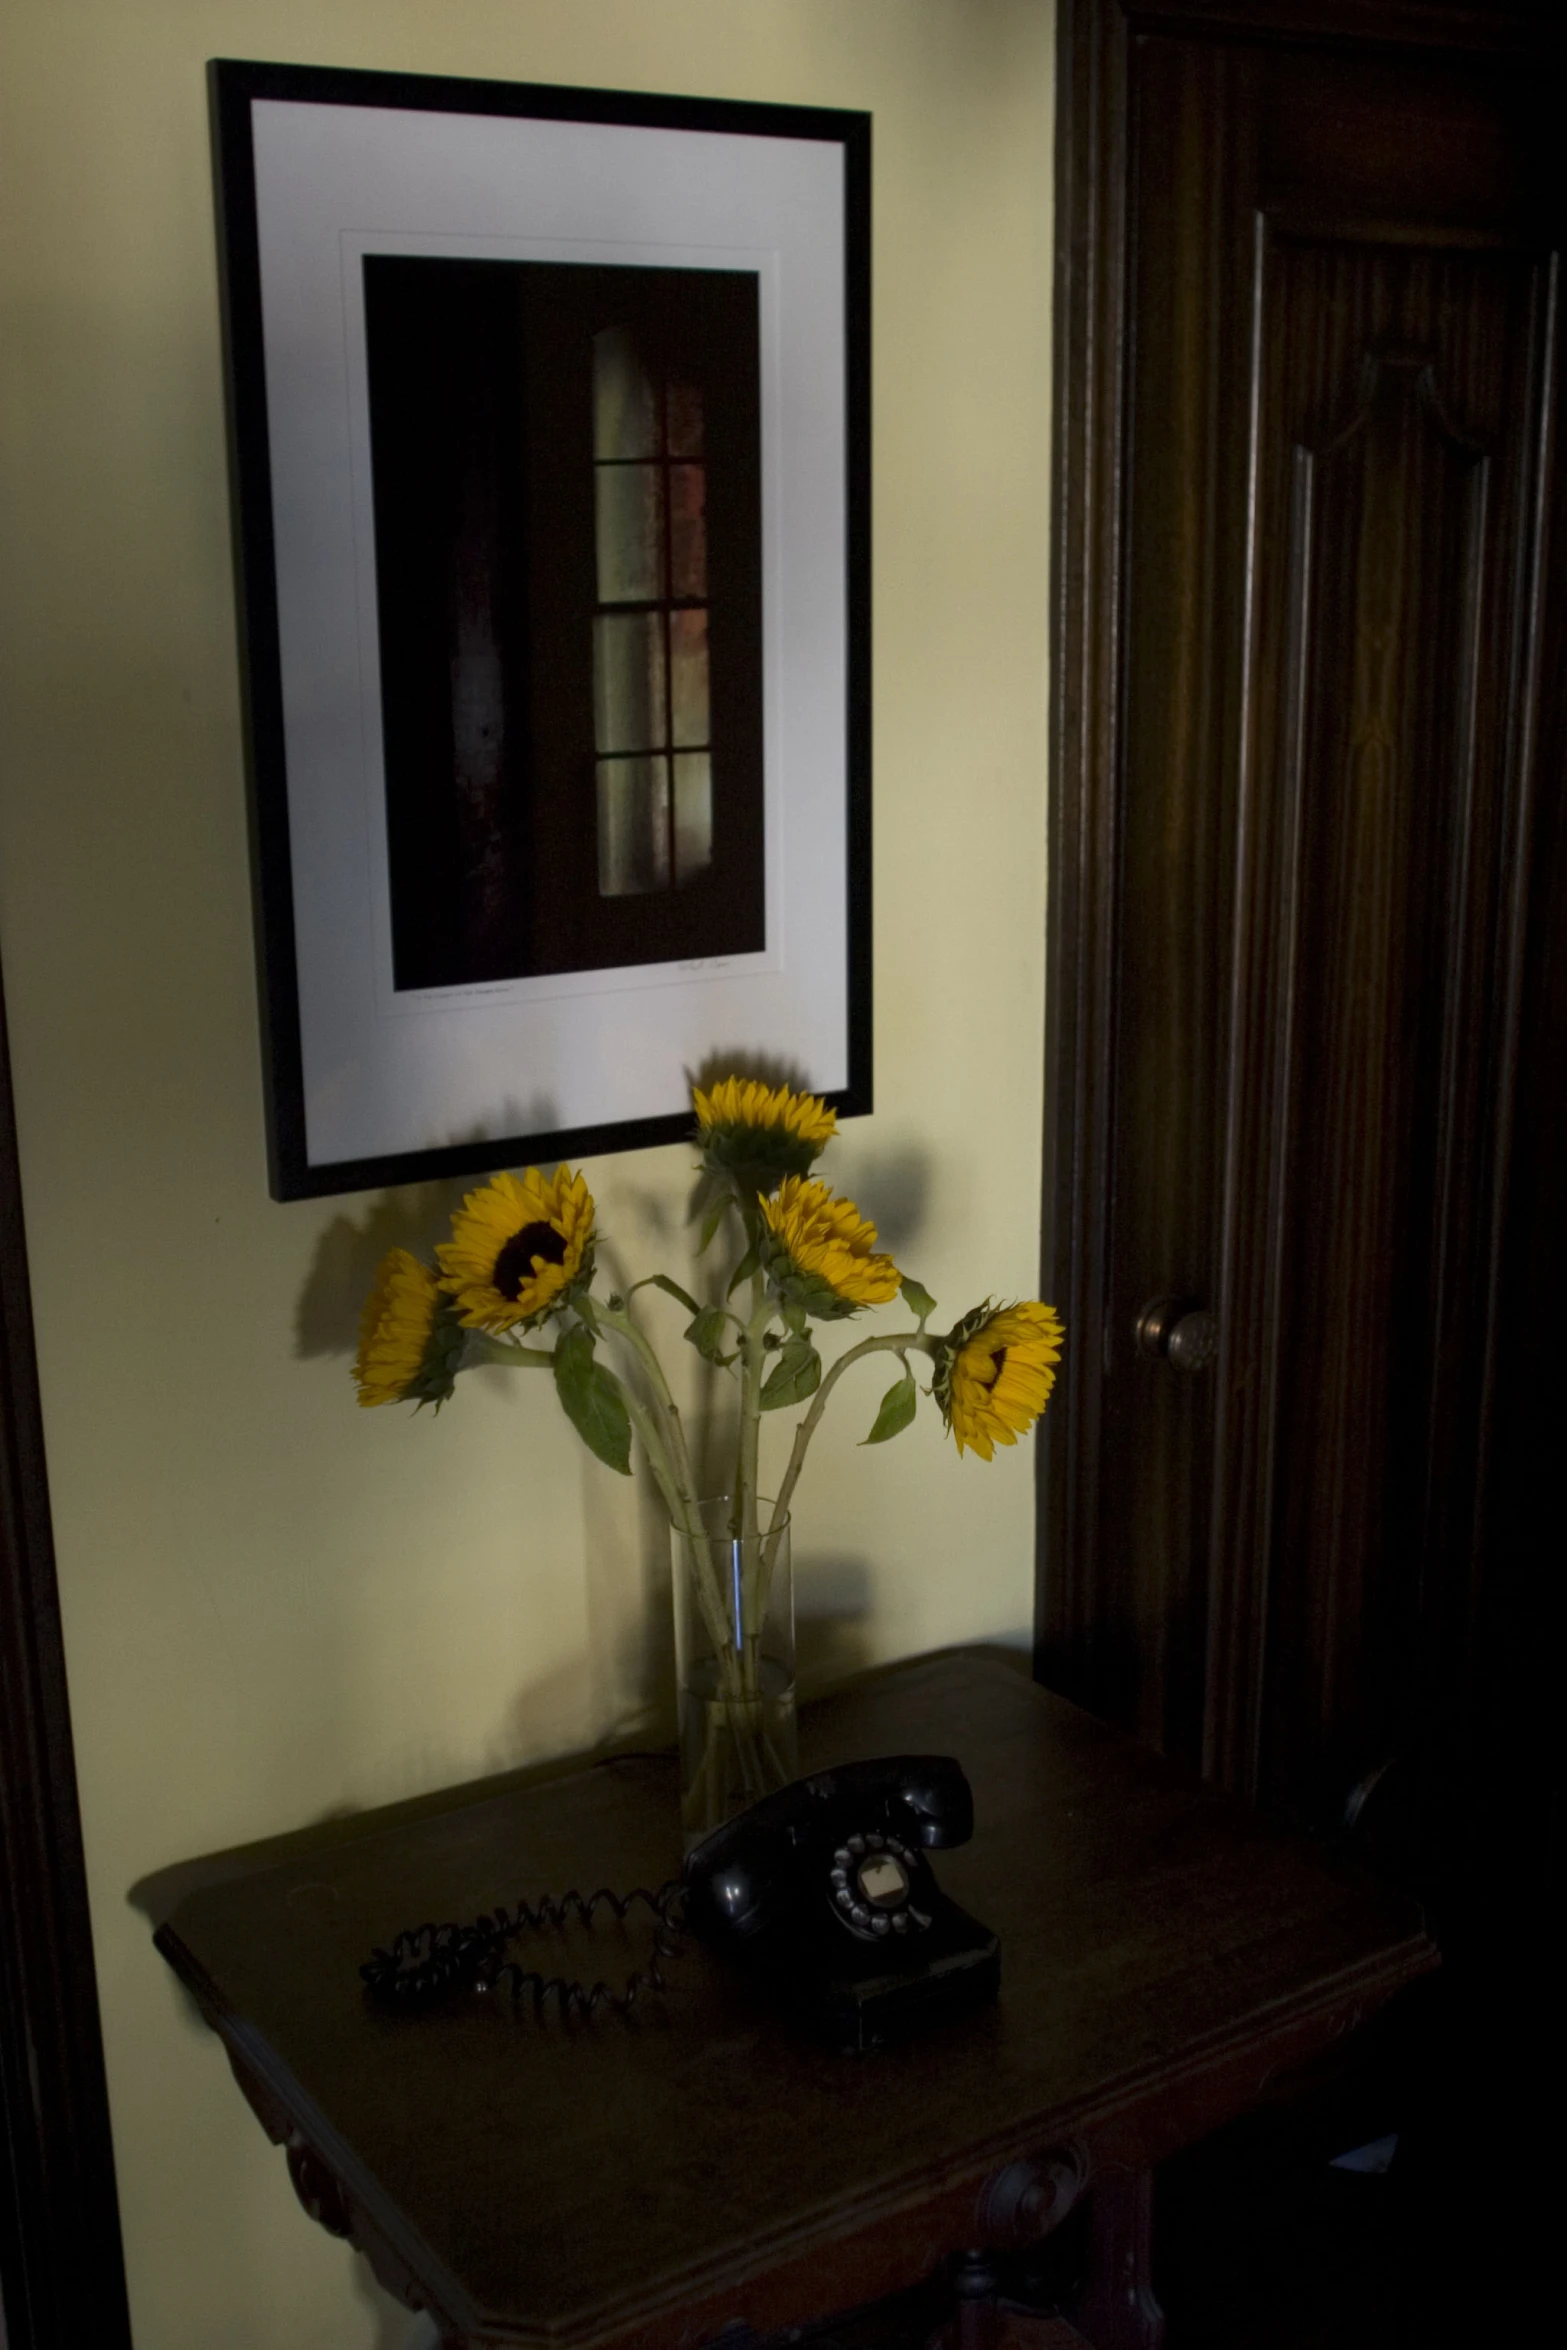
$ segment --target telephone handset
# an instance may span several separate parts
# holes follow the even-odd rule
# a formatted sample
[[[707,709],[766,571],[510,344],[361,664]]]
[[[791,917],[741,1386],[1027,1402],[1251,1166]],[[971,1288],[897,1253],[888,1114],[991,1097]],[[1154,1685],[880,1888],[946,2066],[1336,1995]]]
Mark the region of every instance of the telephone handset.
[[[973,1796],[960,1765],[950,1756],[900,1756],[840,1767],[793,1783],[718,1830],[689,1855],[683,1871],[686,1924],[701,1940],[761,1974],[776,1995],[840,2047],[868,2048],[995,1996],[999,1985],[998,1938],[943,1893],[926,1858],[926,1850],[965,1843],[973,1831]]]
[[[469,1925],[427,1925],[401,1932],[360,1967],[370,1994],[396,2004],[419,2005],[446,1991],[510,1991],[514,2002],[529,1996],[537,2013],[553,1998],[565,2014],[588,2014],[605,2004],[627,2013],[644,1993],[665,1988],[660,1962],[677,1956],[683,1929],[755,1973],[808,2024],[842,2048],[869,2048],[995,1996],[999,1983],[998,1939],[942,1893],[924,1853],[967,1841],[973,1830],[972,1794],[959,1764],[948,1756],[901,1756],[842,1766],[792,1783],[716,1831],[688,1856],[681,1877],[654,1894],[600,1892],[500,1907]],[[509,1942],[577,1922],[588,1926],[605,1906],[619,1919],[640,1904],[657,1920],[653,1956],[619,1994],[602,1981],[589,1987],[507,1959]]]

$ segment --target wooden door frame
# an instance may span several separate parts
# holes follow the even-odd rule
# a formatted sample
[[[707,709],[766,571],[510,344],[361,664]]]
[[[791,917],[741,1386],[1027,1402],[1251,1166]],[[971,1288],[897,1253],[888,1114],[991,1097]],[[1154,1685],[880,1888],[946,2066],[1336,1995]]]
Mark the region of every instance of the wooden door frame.
[[[1124,435],[1124,320],[1127,267],[1125,187],[1128,28],[1118,0],[1057,0],[1051,611],[1044,1170],[1041,1254],[1043,1289],[1064,1317],[1068,1340],[1039,1442],[1035,1635],[1036,1677],[1082,1701],[1092,1696],[1072,1667],[1091,1642],[1097,1575],[1094,1497],[1100,1451],[1102,1315],[1108,1223],[1105,1205],[1110,1152],[1109,1051],[1113,1006],[1113,898],[1121,712],[1115,686],[1121,603],[1121,504],[1118,486]]]
[[[6,2350],[130,2350],[131,2338],[59,1607],[3,993],[0,984],[0,2296]]]
[[[1043,1290],[1063,1314],[1068,1336],[1055,1396],[1042,1424],[1038,1454],[1035,1669],[1039,1679],[1090,1706],[1096,1699],[1095,1643],[1104,1584],[1097,1525],[1112,1145],[1111,1088],[1116,1012],[1115,886],[1120,826],[1127,376],[1130,251],[1126,197],[1131,44],[1143,33],[1292,41],[1464,57],[1547,59],[1553,0],[1477,6],[1476,0],[1057,0],[1052,520],[1045,1104],[1041,1255]],[[1245,1626],[1211,1653],[1203,1744],[1220,1775],[1244,1782],[1232,1733],[1250,1663]]]

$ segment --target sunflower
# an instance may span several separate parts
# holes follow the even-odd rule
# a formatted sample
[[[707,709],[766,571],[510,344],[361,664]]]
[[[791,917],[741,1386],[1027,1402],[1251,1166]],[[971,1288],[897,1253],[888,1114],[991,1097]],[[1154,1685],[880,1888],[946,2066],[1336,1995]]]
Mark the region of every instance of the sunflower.
[[[1032,1300],[997,1308],[988,1301],[963,1319],[941,1343],[932,1388],[961,1455],[966,1446],[988,1461],[996,1443],[1012,1445],[1042,1413],[1051,1390],[1065,1332],[1053,1307]]]
[[[362,1312],[359,1346],[354,1366],[360,1404],[366,1407],[406,1400],[439,1405],[451,1396],[464,1336],[432,1270],[400,1247],[383,1258]]]
[[[453,1297],[458,1320],[466,1327],[500,1331],[536,1323],[562,1307],[593,1276],[594,1204],[583,1177],[562,1166],[551,1180],[532,1168],[519,1177],[504,1172],[467,1197],[452,1221],[452,1239],[436,1249],[442,1269],[441,1287]]]
[[[819,1319],[843,1318],[864,1306],[889,1302],[898,1294],[902,1280],[890,1256],[873,1254],[877,1231],[849,1201],[837,1197],[821,1182],[792,1174],[784,1179],[776,1199],[759,1202],[764,1225],[763,1258],[776,1292],[786,1302],[793,1301]]]
[[[693,1102],[698,1122],[698,1137],[708,1169],[734,1175],[746,1197],[773,1192],[787,1175],[804,1175],[836,1131],[836,1113],[818,1097],[737,1077],[726,1077],[707,1090],[693,1087]]]

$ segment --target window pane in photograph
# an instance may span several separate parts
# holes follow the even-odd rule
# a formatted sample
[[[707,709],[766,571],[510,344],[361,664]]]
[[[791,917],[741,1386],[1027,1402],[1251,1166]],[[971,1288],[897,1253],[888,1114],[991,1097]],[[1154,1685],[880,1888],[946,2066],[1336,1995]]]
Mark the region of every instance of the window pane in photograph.
[[[665,666],[661,615],[650,613],[601,613],[594,622],[595,748],[601,753],[644,751],[662,748],[666,740]],[[677,711],[680,688],[680,669],[676,669]],[[677,731],[675,740],[690,740]],[[705,715],[705,652],[704,648],[704,711]]]
[[[597,571],[600,601],[606,603],[655,601],[663,588],[663,469],[650,464],[601,464],[595,467]]]
[[[606,758],[597,765],[599,891],[603,897],[621,897],[666,889],[669,885],[669,788],[666,758]]]
[[[700,458],[704,452],[704,422],[701,388],[688,382],[673,381],[667,388],[667,442],[671,457]]]
[[[600,893],[606,897],[644,895],[676,886],[710,869],[713,856],[713,789],[708,629],[706,541],[706,468],[690,460],[704,452],[706,419],[702,390],[650,359],[630,328],[602,329],[594,339],[594,465],[600,605],[657,602],[657,610],[644,615],[601,609],[594,622],[596,748],[603,753],[701,751],[699,762],[676,762],[672,840],[656,840],[658,792],[632,817],[633,787],[600,771]],[[642,461],[647,431],[656,434],[657,466]]]
[[[671,593],[678,598],[701,598],[707,593],[705,513],[705,468],[693,465],[675,465],[670,468],[671,550]]]
[[[676,882],[683,882],[708,869],[711,863],[713,842],[711,761],[705,753],[678,755],[674,758],[674,841]]]
[[[670,617],[672,740],[676,747],[705,747],[710,736],[707,624],[707,609],[699,607],[672,610]]]
[[[594,457],[600,460],[651,459],[659,454],[658,422],[654,390],[629,327],[618,325],[601,330],[593,337]]]

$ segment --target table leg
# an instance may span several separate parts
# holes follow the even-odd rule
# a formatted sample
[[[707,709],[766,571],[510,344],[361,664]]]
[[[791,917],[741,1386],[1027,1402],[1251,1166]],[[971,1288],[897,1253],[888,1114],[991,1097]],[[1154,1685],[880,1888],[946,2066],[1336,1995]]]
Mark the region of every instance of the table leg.
[[[988,2254],[973,2252],[960,2259],[952,2276],[956,2314],[931,2337],[924,2350],[1091,2350],[1085,2338],[1066,2320],[1033,2311],[998,2297],[999,2280]]]
[[[956,2309],[950,2338],[953,2350],[998,2350],[1001,2331],[999,2306],[996,2298],[998,2281],[991,2263],[983,2253],[973,2252],[962,2258],[952,2278]]]
[[[1104,2174],[1093,2182],[1090,2198],[1088,2271],[1072,2319],[1096,2350],[1162,2350],[1165,2322],[1151,2286],[1152,2171]]]

